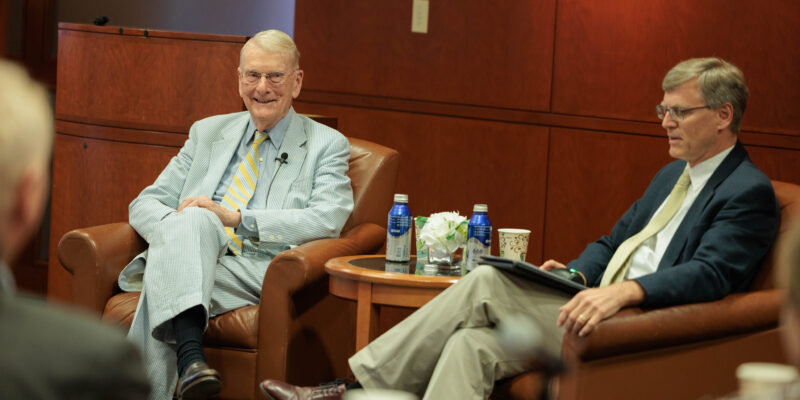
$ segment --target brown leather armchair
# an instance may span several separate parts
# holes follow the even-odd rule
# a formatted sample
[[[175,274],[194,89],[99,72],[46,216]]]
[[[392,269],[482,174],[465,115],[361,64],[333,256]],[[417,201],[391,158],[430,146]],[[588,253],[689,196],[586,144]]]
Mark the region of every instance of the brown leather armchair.
[[[717,301],[650,310],[630,308],[601,323],[595,332],[583,339],[565,335],[561,355],[571,372],[561,378],[559,399],[696,399],[706,395],[721,396],[736,390],[735,367],[746,361],[785,362],[780,343],[778,321],[782,300],[781,294],[773,285],[773,256],[771,252],[763,264],[750,292],[733,294]],[[492,398],[538,399],[541,375],[535,371],[520,375],[497,385]],[[784,182],[772,181],[781,209],[780,237],[788,228],[790,219],[797,218],[800,207],[800,186]]]
[[[346,361],[354,347],[355,306],[353,302],[340,299],[329,294],[324,264],[328,259],[339,256],[374,253],[382,248],[385,238],[386,213],[391,203],[399,165],[399,155],[395,150],[359,139],[350,138],[351,150],[348,175],[351,179],[354,196],[354,209],[343,230],[340,238],[316,240],[281,253],[272,260],[265,276],[260,305],[245,307],[213,318],[203,339],[210,365],[219,370],[224,381],[220,398],[260,398],[256,384],[264,379],[271,378],[304,384],[309,384],[349,375],[349,369]],[[146,244],[126,222],[72,230],[61,238],[58,248],[59,261],[73,274],[73,300],[75,304],[102,314],[104,320],[126,327],[130,326],[138,299],[139,293],[121,293],[116,283],[119,272],[137,254],[145,249]]]

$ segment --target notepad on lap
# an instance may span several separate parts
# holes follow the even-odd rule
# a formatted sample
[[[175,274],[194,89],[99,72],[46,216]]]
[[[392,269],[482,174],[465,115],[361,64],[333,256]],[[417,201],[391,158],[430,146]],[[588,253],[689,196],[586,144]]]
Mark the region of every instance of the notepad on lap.
[[[490,265],[501,270],[507,271],[518,276],[573,295],[582,290],[588,287],[579,283],[574,282],[541,269],[527,262],[488,255],[482,257],[482,264]]]

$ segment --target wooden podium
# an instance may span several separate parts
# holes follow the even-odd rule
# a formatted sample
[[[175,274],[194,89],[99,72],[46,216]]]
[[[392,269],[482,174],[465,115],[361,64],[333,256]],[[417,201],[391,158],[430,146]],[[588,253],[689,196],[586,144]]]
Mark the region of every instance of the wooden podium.
[[[55,115],[56,125],[52,172],[51,213],[48,276],[48,298],[66,301],[71,300],[71,275],[58,263],[56,247],[62,235],[72,229],[127,220],[127,205],[143,188],[151,183],[183,144],[193,121],[212,115],[245,110],[237,89],[237,68],[240,49],[247,38],[242,36],[199,34],[60,23],[58,35],[59,40]]]

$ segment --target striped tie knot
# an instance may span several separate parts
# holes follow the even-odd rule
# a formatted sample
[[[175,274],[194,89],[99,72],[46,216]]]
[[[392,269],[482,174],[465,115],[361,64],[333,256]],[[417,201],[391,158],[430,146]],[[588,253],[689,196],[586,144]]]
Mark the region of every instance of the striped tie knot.
[[[269,138],[269,134],[266,132],[264,132],[256,130],[254,134],[255,136],[254,143],[255,147],[262,143]]]

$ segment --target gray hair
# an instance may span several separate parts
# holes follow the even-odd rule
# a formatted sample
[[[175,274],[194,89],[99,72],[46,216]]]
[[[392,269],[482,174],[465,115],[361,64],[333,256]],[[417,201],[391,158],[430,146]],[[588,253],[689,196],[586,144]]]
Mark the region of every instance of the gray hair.
[[[32,80],[23,68],[11,62],[0,59],[0,129],[0,213],[6,207],[13,188],[26,168],[36,163],[46,169],[52,147],[53,131],[53,115],[46,91],[43,86]]]
[[[263,50],[283,53],[289,55],[293,58],[293,67],[298,70],[299,64],[300,54],[292,38],[287,34],[278,30],[266,30],[258,33],[252,37],[245,43],[240,52],[240,67],[245,49],[251,46],[255,46]]]
[[[741,70],[732,64],[719,58],[694,58],[680,62],[667,73],[662,82],[662,90],[668,91],[692,79],[697,77],[698,86],[705,101],[710,107],[716,108],[726,103],[733,104],[733,116],[730,127],[733,133],[739,132],[742,117],[745,110],[749,94],[744,75]]]

